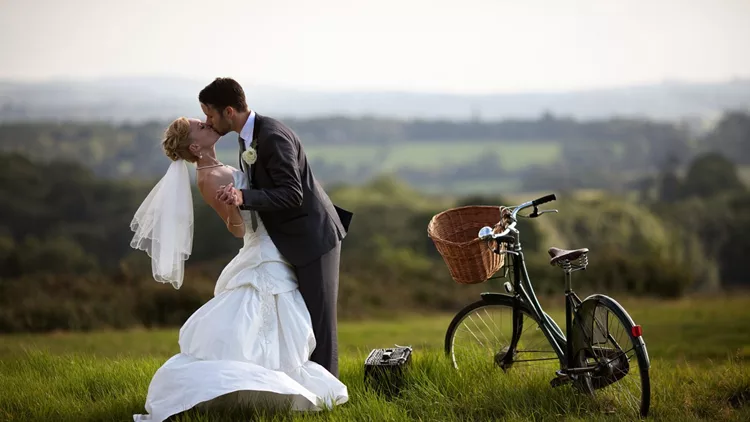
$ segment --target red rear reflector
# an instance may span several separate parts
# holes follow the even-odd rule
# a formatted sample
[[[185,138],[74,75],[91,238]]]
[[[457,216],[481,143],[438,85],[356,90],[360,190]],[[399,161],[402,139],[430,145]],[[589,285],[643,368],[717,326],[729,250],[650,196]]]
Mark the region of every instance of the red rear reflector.
[[[642,329],[640,325],[636,325],[631,328],[631,332],[634,337],[641,337],[642,335]]]

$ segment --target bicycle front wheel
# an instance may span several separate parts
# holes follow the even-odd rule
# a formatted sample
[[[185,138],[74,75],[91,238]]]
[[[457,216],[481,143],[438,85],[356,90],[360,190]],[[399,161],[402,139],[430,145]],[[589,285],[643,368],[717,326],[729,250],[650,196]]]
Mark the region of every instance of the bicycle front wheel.
[[[540,369],[552,374],[559,368],[559,358],[526,305],[517,301],[512,296],[501,294],[493,294],[483,299],[468,305],[456,314],[449,326],[445,338],[445,353],[451,360],[455,368],[460,370],[474,368],[498,367],[504,370],[522,371],[536,373]],[[518,308],[518,312],[514,315],[514,303]]]
[[[649,372],[650,362],[640,326],[636,325],[624,308],[611,298],[603,295],[595,295],[586,299],[579,307],[571,336],[574,346],[574,365],[580,367],[595,367],[595,371],[584,374],[576,383],[581,390],[594,395],[603,401],[603,405],[609,408],[619,407],[643,417],[648,416],[650,404],[650,381]]]

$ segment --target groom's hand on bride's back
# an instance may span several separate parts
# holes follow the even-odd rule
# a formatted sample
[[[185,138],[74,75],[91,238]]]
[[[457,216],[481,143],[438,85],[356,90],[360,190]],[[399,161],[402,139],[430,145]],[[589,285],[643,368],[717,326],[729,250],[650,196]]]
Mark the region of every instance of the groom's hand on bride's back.
[[[243,202],[243,195],[241,191],[235,188],[232,183],[225,186],[220,186],[216,193],[216,199],[228,205],[233,206],[240,206]]]

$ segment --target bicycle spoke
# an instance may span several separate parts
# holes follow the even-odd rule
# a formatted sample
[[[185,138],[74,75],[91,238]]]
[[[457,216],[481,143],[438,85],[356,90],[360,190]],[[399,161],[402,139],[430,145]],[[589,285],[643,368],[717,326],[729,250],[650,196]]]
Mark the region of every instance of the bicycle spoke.
[[[452,341],[452,356],[455,365],[459,367],[473,364],[496,366],[499,362],[504,361],[513,336],[513,307],[497,305],[486,305],[478,308],[467,314],[456,328]],[[557,362],[558,358],[534,319],[528,315],[522,314],[522,330],[513,355],[508,362],[512,362],[513,368],[517,366],[530,367],[542,367],[553,361]],[[555,369],[549,368],[552,373]]]
[[[606,372],[602,375],[595,372],[589,375],[595,383],[605,382],[607,384],[596,393],[606,400],[612,402],[636,412],[640,412],[643,391],[639,364],[636,359],[632,359],[635,354],[636,350],[627,330],[616,315],[612,314],[608,308],[597,306],[593,313],[591,322],[592,326],[588,339],[591,346],[589,350],[595,360],[594,364]],[[631,347],[624,351],[621,345],[627,345],[629,342]],[[607,370],[611,371],[611,375],[606,375]],[[599,312],[604,310],[604,314]]]

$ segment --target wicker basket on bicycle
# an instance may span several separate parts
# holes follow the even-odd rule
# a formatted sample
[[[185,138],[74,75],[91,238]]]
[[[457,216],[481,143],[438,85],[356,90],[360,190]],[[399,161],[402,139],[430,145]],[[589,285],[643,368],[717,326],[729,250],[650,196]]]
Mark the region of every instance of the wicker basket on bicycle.
[[[486,281],[502,268],[505,257],[504,253],[497,254],[490,249],[485,241],[478,239],[479,230],[485,226],[494,226],[496,232],[503,231],[507,226],[507,208],[494,206],[464,206],[443,211],[432,218],[428,226],[428,234],[447,266],[454,281],[460,284],[478,284]]]

